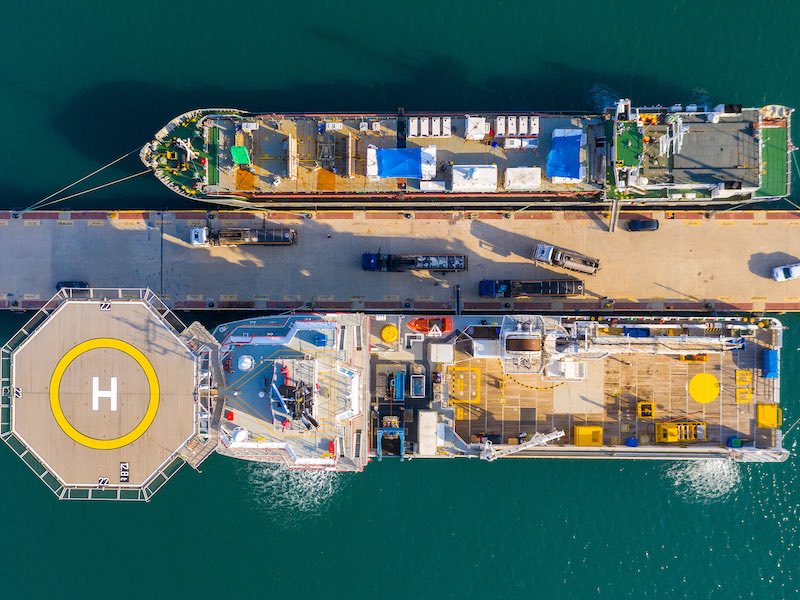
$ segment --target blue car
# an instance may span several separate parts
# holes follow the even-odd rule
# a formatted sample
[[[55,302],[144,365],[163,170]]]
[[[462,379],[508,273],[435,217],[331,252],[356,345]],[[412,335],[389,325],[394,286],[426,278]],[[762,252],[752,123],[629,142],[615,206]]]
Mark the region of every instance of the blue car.
[[[657,231],[659,228],[659,221],[652,219],[636,219],[628,221],[627,228],[629,232]]]

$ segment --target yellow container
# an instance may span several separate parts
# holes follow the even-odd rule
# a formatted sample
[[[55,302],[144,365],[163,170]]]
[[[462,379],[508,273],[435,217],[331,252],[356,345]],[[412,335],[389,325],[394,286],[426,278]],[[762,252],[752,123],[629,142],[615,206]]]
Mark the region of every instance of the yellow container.
[[[695,363],[708,363],[708,354],[695,354],[693,355],[679,355],[679,361]]]
[[[778,405],[772,404],[756,404],[756,427],[759,428],[775,429],[780,427],[782,423],[782,410]]]
[[[748,369],[735,369],[735,377],[736,385],[744,387],[752,385],[752,371]]]
[[[576,425],[574,428],[574,444],[577,446],[602,446],[603,440],[602,426],[592,426]]]

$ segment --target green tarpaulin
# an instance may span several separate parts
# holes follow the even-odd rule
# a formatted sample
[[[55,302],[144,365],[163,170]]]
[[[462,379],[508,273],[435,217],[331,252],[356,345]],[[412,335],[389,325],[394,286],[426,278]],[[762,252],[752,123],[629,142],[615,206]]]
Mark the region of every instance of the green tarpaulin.
[[[234,164],[250,164],[250,159],[248,151],[246,147],[242,146],[231,146],[231,153]]]

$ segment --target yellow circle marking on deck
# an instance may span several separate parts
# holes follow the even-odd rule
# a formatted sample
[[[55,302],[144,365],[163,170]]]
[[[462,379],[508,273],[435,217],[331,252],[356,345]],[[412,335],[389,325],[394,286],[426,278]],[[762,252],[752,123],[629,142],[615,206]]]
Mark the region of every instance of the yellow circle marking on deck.
[[[703,404],[711,402],[719,396],[720,392],[720,385],[718,380],[714,375],[707,373],[699,373],[692,377],[688,386],[688,390],[691,397],[697,402]]]
[[[388,324],[381,329],[380,336],[384,343],[393,343],[397,341],[399,336],[399,331],[397,327],[392,324]]]
[[[158,379],[153,366],[144,354],[132,345],[117,339],[109,338],[95,338],[79,344],[66,353],[57,364],[51,378],[49,392],[51,409],[58,424],[61,428],[70,438],[84,446],[94,449],[109,450],[121,448],[133,442],[146,432],[154,420],[159,406],[160,390]],[[137,426],[128,433],[116,438],[105,440],[90,437],[78,431],[68,420],[64,414],[60,401],[60,384],[65,371],[76,358],[89,351],[101,348],[114,349],[123,352],[135,360],[143,370],[148,382],[150,392],[148,406],[143,418]]]

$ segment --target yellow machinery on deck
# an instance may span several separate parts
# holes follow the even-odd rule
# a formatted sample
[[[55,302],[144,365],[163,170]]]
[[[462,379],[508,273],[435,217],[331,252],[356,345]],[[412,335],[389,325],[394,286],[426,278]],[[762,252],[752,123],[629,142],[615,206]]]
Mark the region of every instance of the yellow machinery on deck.
[[[706,423],[701,421],[675,421],[671,422],[656,423],[656,443],[682,443],[706,441],[707,437],[706,427]]]
[[[577,446],[602,446],[603,438],[603,431],[601,426],[575,425],[574,428],[574,444]]]
[[[756,404],[756,428],[777,429],[782,425],[782,410],[777,404]]]
[[[655,419],[655,403],[651,401],[638,401],[637,404],[637,417],[641,419]]]

